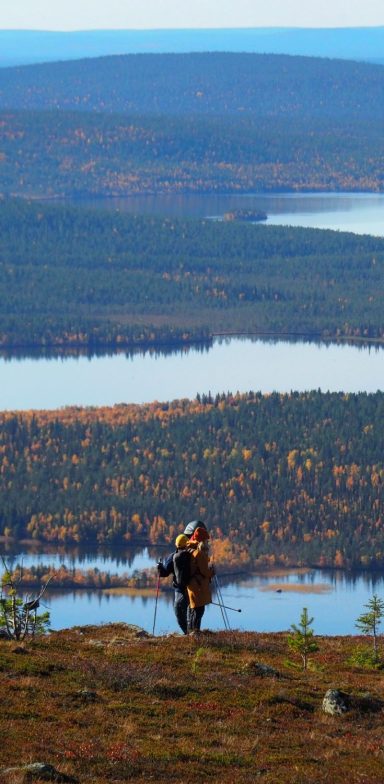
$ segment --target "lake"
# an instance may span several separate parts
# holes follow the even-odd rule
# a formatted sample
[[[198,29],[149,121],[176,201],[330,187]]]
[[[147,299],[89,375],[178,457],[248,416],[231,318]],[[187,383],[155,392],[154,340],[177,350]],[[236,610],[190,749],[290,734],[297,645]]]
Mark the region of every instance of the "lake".
[[[250,391],[277,392],[304,391],[318,389],[323,391],[372,392],[384,389],[384,347],[310,342],[306,341],[232,339],[216,339],[210,349],[194,348],[158,353],[154,351],[139,351],[132,356],[123,353],[106,356],[79,357],[0,359],[0,410],[53,409],[69,405],[94,406],[171,400],[181,398],[195,398],[197,393],[245,392]]]
[[[373,573],[350,574],[339,570],[301,569],[275,570],[270,572],[229,578],[219,577],[222,596],[225,604],[232,608],[226,612],[232,628],[251,631],[285,631],[293,623],[297,623],[304,605],[314,618],[314,630],[318,635],[356,634],[355,621],[375,592],[384,599],[384,576]],[[132,596],[87,590],[67,591],[52,591],[44,594],[43,605],[50,610],[52,628],[59,629],[75,625],[96,624],[121,621],[138,625],[152,633],[155,608],[155,596]],[[11,565],[22,562],[25,567],[35,564],[60,566],[63,562],[68,568],[98,569],[116,574],[129,573],[150,566],[154,567],[159,556],[169,552],[169,548],[155,547],[141,550],[129,548],[116,552],[82,553],[74,550],[60,553],[33,552],[20,548],[8,560]],[[173,591],[159,593],[155,633],[160,634],[170,633],[178,630],[173,611]],[[219,607],[212,605],[206,609],[202,627],[215,630],[225,628]]]
[[[344,231],[377,236],[384,236],[384,194],[366,193],[345,193],[225,194],[211,194],[164,194],[135,196],[111,199],[90,199],[78,200],[71,202],[99,209],[113,209],[137,214],[158,215],[170,217],[219,218],[226,212],[237,210],[249,210],[265,212],[268,217],[266,225],[287,225]]]

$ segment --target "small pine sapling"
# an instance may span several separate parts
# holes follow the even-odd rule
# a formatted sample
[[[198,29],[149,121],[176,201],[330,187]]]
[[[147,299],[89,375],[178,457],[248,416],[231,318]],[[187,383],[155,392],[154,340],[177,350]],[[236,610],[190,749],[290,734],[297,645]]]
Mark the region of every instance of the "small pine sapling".
[[[40,604],[40,600],[47,586],[48,582],[44,584],[37,597],[24,596],[21,591],[22,579],[22,568],[19,568],[18,574],[14,574],[2,557],[3,566],[5,570],[1,579],[0,604],[0,628],[8,639],[21,641],[28,637],[32,637],[36,634],[41,634],[49,631],[49,612],[37,613]]]
[[[307,669],[309,655],[316,652],[319,649],[317,644],[313,637],[313,631],[310,627],[314,619],[309,617],[307,608],[304,607],[301,614],[299,625],[291,624],[291,630],[295,633],[288,637],[288,645],[293,651],[301,656],[304,670]]]
[[[377,595],[374,595],[364,607],[368,608],[366,613],[362,613],[357,619],[355,623],[356,627],[365,635],[371,635],[373,639],[373,658],[375,663],[379,662],[378,643],[378,631],[384,612],[384,601],[378,598]]]

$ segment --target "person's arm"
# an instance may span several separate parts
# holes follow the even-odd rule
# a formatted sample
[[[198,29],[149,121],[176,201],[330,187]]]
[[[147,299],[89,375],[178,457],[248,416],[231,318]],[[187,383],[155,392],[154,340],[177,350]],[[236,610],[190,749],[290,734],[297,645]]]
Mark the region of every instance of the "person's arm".
[[[209,567],[208,557],[206,553],[200,551],[196,557],[196,563],[198,571],[202,577],[209,578],[212,576],[210,565]]]
[[[160,577],[163,578],[167,577],[174,573],[173,558],[173,553],[166,558],[165,562],[159,561],[157,565],[157,569]]]

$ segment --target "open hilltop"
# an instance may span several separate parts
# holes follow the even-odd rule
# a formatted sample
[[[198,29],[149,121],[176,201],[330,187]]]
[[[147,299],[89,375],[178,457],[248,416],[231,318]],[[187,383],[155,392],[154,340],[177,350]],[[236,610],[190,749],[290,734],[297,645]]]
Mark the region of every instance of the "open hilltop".
[[[361,641],[356,638],[317,638],[319,651],[311,657],[310,668],[304,671],[287,644],[287,635],[228,632],[202,633],[198,636],[154,638],[136,627],[117,624],[107,626],[74,628],[21,644],[0,642],[0,679],[2,698],[0,725],[2,740],[2,782],[13,784],[29,781],[49,780],[98,784],[123,781],[212,782],[244,784],[261,780],[264,784],[319,784],[323,782],[358,784],[364,781],[374,784],[382,782],[383,760],[383,678],[380,671],[365,670],[351,664],[349,659]],[[332,696],[341,700],[334,716],[324,712],[323,700],[329,688],[342,693],[329,695],[328,710],[332,710]],[[45,772],[35,764],[46,764]],[[22,771],[22,765],[36,766]]]

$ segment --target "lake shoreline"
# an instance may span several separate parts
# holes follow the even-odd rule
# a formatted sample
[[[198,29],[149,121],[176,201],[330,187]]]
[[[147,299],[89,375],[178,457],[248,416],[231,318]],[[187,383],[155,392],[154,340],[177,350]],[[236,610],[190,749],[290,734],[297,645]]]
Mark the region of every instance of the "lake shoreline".
[[[179,189],[145,189],[141,190],[115,193],[99,193],[90,192],[81,196],[66,194],[50,194],[49,196],[36,194],[16,194],[19,199],[56,203],[61,202],[79,205],[90,200],[97,202],[104,201],[111,202],[126,199],[138,199],[169,196],[178,197],[197,197],[218,196],[231,198],[235,196],[248,197],[252,198],[274,196],[339,196],[343,195],[350,196],[370,196],[377,196],[384,195],[384,190],[355,188],[348,189],[342,188],[330,191],[320,188],[316,189],[303,186],[292,188],[287,187],[264,189],[256,191],[252,190],[235,188],[231,191],[227,188],[196,190],[191,188]]]
[[[42,560],[35,553],[25,557],[25,578],[29,577],[33,566],[40,581],[21,587],[26,601],[38,595],[49,573],[49,564],[66,567],[62,575],[67,584],[58,585],[53,578],[44,592],[42,605],[50,612],[52,629],[63,629],[87,623],[101,624],[127,620],[151,631],[156,604],[158,613],[158,633],[167,634],[179,630],[173,609],[174,592],[170,578],[161,581],[157,594],[156,552],[139,552],[130,557],[125,553],[87,557],[79,552],[55,557],[52,553]],[[221,593],[215,601],[221,601],[231,609],[241,609],[241,615],[230,613],[230,622],[233,627],[244,631],[277,632],[288,628],[299,616],[304,605],[314,617],[316,634],[330,636],[355,636],[355,621],[374,594],[384,596],[384,570],[372,569],[347,570],[341,567],[318,568],[311,566],[286,567],[273,565],[227,574],[224,564],[217,571]],[[223,622],[219,606],[208,606],[204,626],[213,630],[221,630]],[[102,569],[117,575],[116,583],[105,581]],[[86,577],[82,584],[79,566]],[[93,584],[92,573],[100,578]],[[79,580],[75,584],[75,572]],[[144,579],[140,585],[140,573]]]
[[[74,342],[69,345],[54,343],[40,343],[32,344],[20,342],[0,345],[0,356],[7,360],[18,359],[18,354],[22,352],[22,358],[40,359],[47,358],[70,358],[83,356],[89,358],[98,357],[115,356],[129,352],[138,353],[154,351],[193,349],[204,348],[208,350],[212,347],[213,342],[222,338],[260,340],[275,340],[279,342],[289,342],[299,340],[310,343],[314,343],[336,345],[345,344],[353,346],[384,346],[384,337],[374,337],[339,335],[335,336],[323,334],[319,332],[300,332],[252,331],[248,332],[224,330],[216,332],[212,332],[210,336],[201,339],[164,341],[160,339],[148,342],[131,341],[115,343],[102,343],[96,348],[89,348],[85,342]]]
[[[82,592],[90,592],[98,594],[121,596],[152,597],[156,595],[158,587],[155,559],[153,564],[142,569],[137,569],[131,574],[125,572],[120,574],[112,571],[106,571],[68,567],[63,563],[67,576],[63,577],[60,567],[40,567],[40,573],[35,577],[26,569],[27,575],[21,582],[24,591],[39,591],[49,577],[49,595]],[[321,566],[317,564],[280,566],[256,566],[250,565],[245,569],[239,570],[237,566],[227,572],[228,568],[224,563],[220,571],[220,565],[215,562],[216,572],[222,586],[239,585],[265,579],[269,583],[258,590],[276,593],[290,592],[307,593],[322,593],[332,589],[325,583],[317,583],[305,582],[305,578],[316,572],[337,579],[342,576],[351,580],[364,576],[374,579],[384,577],[384,569],[369,567],[352,569],[336,566]],[[171,579],[161,581],[159,588],[160,593],[168,593],[173,590]],[[291,577],[299,578],[299,582],[289,583]],[[41,542],[41,550],[45,555],[46,549]],[[0,543],[4,543],[5,537],[1,536]],[[8,560],[3,556],[5,564]],[[168,550],[172,550],[171,543]],[[154,546],[148,544],[144,547]]]

